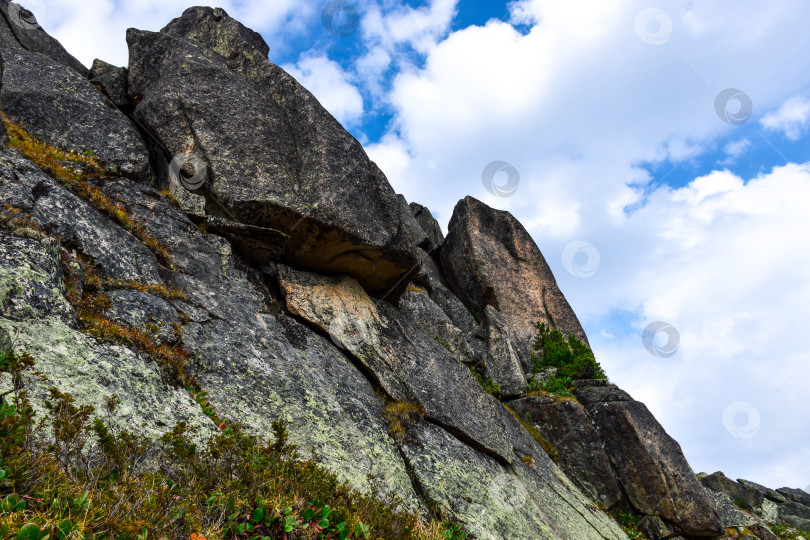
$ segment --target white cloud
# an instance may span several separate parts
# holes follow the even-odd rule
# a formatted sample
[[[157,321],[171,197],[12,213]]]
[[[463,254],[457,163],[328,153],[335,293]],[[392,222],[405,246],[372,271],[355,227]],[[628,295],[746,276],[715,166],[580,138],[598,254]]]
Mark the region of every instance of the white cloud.
[[[781,107],[776,111],[766,115],[762,118],[761,123],[766,129],[773,131],[781,131],[790,141],[797,141],[803,134],[810,122],[810,99],[805,99],[799,96],[794,96],[783,103]]]
[[[723,160],[719,161],[719,165],[729,165],[734,163],[738,157],[739,157],[751,147],[751,141],[746,138],[730,141],[725,145],[724,150],[726,156]]]
[[[354,124],[363,114],[364,106],[362,97],[359,91],[351,82],[351,76],[343,70],[340,65],[324,56],[304,56],[294,65],[287,65],[281,66],[292,75],[306,88],[313,93],[325,108],[343,124]]]
[[[45,30],[61,42],[68,51],[89,67],[94,58],[99,57],[116,65],[126,66],[128,62],[128,49],[125,39],[126,29],[132,27],[144,30],[158,31],[173,19],[180,16],[184,10],[196,4],[187,0],[88,0],[80,2],[69,0],[26,0],[21,3],[32,10]],[[303,31],[307,22],[319,9],[317,5],[295,0],[263,0],[255,2],[244,2],[237,0],[222,0],[216,4],[238,20],[267,36],[275,37],[279,34],[288,35]],[[269,39],[271,49],[287,46],[284,39]]]
[[[636,310],[637,328],[621,342],[595,334],[591,342],[610,376],[644,402],[683,446],[694,467],[711,471],[721,469],[736,477],[757,478],[776,487],[796,485],[796,472],[772,463],[800,462],[810,429],[810,419],[804,413],[807,392],[804,384],[810,353],[796,338],[807,323],[806,307],[810,302],[810,280],[806,272],[810,262],[805,236],[810,227],[810,163],[786,165],[747,182],[726,171],[713,172],[680,189],[662,189],[646,207],[631,216],[599,244],[603,260],[614,256],[622,245],[633,244],[636,248],[624,252],[621,264],[601,266],[596,282],[582,280],[579,288],[587,287],[588,308],[579,314],[601,323],[616,303],[614,294]],[[643,347],[639,335],[648,321],[666,320],[680,331],[680,351],[670,359],[652,357]],[[750,403],[762,416],[758,433],[749,439],[740,439],[727,432],[722,423],[723,410],[735,400]]]

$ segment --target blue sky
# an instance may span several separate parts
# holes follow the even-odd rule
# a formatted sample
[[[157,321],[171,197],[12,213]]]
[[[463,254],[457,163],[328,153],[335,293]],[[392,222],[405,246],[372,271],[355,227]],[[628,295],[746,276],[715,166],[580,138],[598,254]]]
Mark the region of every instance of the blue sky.
[[[429,1],[356,0],[342,9],[356,9],[357,24],[339,36],[329,32],[321,17],[328,2],[226,0],[219,6],[266,37],[271,60],[291,72],[360,140],[400,194],[430,207],[445,228],[457,200],[469,194],[516,215],[533,235],[586,329],[598,358],[612,379],[645,403],[681,445],[695,471],[722,471],[774,487],[810,485],[810,417],[807,413],[809,352],[805,340],[810,300],[810,143],[810,4],[800,0],[766,3],[750,0],[719,0],[715,2],[603,0]],[[97,56],[120,65],[127,64],[126,27],[157,30],[191,4],[182,1],[34,0],[26,2],[46,28],[87,65]],[[519,190],[508,198],[490,194],[482,183],[482,169],[495,159],[511,163],[520,174]],[[678,333],[673,355],[660,355],[667,336],[659,332],[650,353],[642,338],[643,330],[656,321],[668,322]]]

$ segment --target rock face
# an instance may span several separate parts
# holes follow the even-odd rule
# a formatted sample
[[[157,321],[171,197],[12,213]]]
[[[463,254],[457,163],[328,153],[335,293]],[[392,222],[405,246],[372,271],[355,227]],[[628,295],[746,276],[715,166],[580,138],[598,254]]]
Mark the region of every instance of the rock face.
[[[429,253],[434,251],[440,247],[444,240],[444,236],[438,222],[432,215],[429,209],[418,203],[413,202],[409,204],[409,209],[418,225],[425,234],[426,238],[426,242],[423,248]]]
[[[275,229],[289,236],[282,260],[294,267],[323,273],[351,275],[373,294],[397,296],[407,283],[402,276],[418,269],[415,241],[405,222],[401,205],[382,172],[371,162],[361,146],[294,78],[267,60],[268,48],[261,36],[232,19],[221,9],[191,8],[159,33],[130,30],[126,38],[130,46],[129,93],[136,105],[134,115],[155,135],[173,156],[194,156],[208,176],[198,192],[207,196],[209,213],[252,225]]]
[[[522,357],[528,358],[532,341],[536,334],[535,323],[539,321],[556,328],[566,334],[573,334],[587,344],[587,338],[575,314],[557,286],[555,278],[539,249],[523,226],[510,213],[492,209],[472,197],[467,197],[456,206],[448,228],[448,234],[440,250],[441,268],[452,291],[470,308],[479,314],[483,314],[487,305],[491,306],[502,314],[522,340]]]
[[[104,168],[112,173],[146,181],[151,175],[146,146],[132,123],[83,76],[75,70],[45,55],[20,48],[0,48],[2,59],[2,86],[0,90],[0,106],[11,120],[22,125],[30,134],[42,141],[60,148],[97,156]]]
[[[3,66],[0,106],[7,116],[50,145],[95,153],[104,166],[102,177],[73,180],[40,169],[0,131],[0,349],[15,348],[29,352],[46,378],[26,377],[23,382],[38,412],[52,384],[82,403],[100,408],[106,395],[117,394],[122,404],[110,417],[113,424],[156,439],[183,421],[205,439],[217,429],[188,390],[164,378],[156,347],[187,351],[185,371],[218,414],[266,438],[275,420],[282,420],[299,451],[336,473],[351,488],[395,499],[427,520],[440,517],[456,521],[475,539],[616,540],[627,538],[613,518],[622,510],[635,514],[653,536],[723,534],[715,503],[724,507],[723,521],[744,523],[743,516],[731,517],[725,497],[710,498],[692,473],[679,448],[642,404],[606,381],[577,381],[576,399],[527,392],[528,354],[536,319],[586,339],[534,241],[513,217],[469,198],[459,202],[446,239],[427,208],[397,196],[357,142],[293,78],[268,61],[265,40],[218,9],[191,8],[158,33],[130,30],[130,69],[95,61],[89,73],[17,8],[1,0],[0,51]],[[802,493],[712,477],[703,484],[738,489],[764,511],[804,524],[808,504]],[[97,323],[145,335],[155,349],[94,337],[90,310]],[[391,407],[410,407],[420,413],[394,430]],[[0,374],[0,395],[12,385],[8,374]],[[765,526],[754,518],[749,530]]]
[[[533,423],[543,436],[560,452],[559,465],[563,470],[582,491],[609,509],[617,506],[624,499],[603,444],[583,407],[574,400],[554,398],[550,396],[531,396],[513,402],[509,405],[529,422]]]
[[[761,540],[776,540],[777,536],[771,531],[768,525],[784,523],[803,530],[810,530],[810,493],[800,489],[788,488],[771,489],[754,482],[743,479],[732,480],[727,477],[720,470],[710,475],[700,474],[700,480],[715,501],[725,527],[739,530],[744,527],[754,531]]]
[[[18,4],[4,0],[0,0],[0,48],[4,51],[11,49],[19,49],[37,53],[48,57],[58,63],[71,68],[81,75],[87,75],[87,69],[75,58],[68,53],[60,43],[45,32],[38,23],[34,14]]]
[[[614,387],[591,387],[575,394],[583,402],[589,416],[603,443],[617,477],[634,507],[645,514],[655,515],[673,522],[687,534],[707,536],[723,534],[723,530],[717,512],[684,457],[677,442],[670,437],[643,404],[618,393]]]

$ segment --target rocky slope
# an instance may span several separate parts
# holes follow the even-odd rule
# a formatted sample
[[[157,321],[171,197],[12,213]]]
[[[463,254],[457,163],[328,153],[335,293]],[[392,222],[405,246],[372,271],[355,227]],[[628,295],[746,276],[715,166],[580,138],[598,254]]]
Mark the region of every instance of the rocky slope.
[[[575,381],[574,399],[526,390],[533,371],[531,344],[536,320],[588,341],[536,244],[516,219],[469,197],[457,205],[446,239],[427,208],[398,196],[360,146],[297,80],[270,62],[265,40],[218,9],[192,7],[158,33],[129,30],[130,66],[122,69],[97,60],[89,72],[38,26],[20,20],[20,9],[0,0],[0,108],[8,121],[48,145],[87,156],[93,166],[64,159],[44,171],[2,133],[0,169],[0,346],[30,353],[48,380],[26,375],[22,383],[39,409],[51,384],[101,411],[105,397],[115,393],[122,402],[110,419],[115,424],[155,438],[183,420],[203,437],[218,430],[191,394],[166,375],[165,363],[183,351],[186,370],[222,417],[242,422],[261,437],[269,437],[274,420],[284,420],[293,442],[357,490],[394,495],[429,519],[440,516],[459,522],[473,539],[626,539],[615,518],[621,511],[641,517],[654,538],[722,536],[735,526],[766,525],[727,517],[727,501],[715,493],[711,476],[698,481],[679,448],[641,402],[605,381]],[[797,491],[760,493],[741,485],[752,508],[792,518],[797,526],[806,526],[808,496]],[[149,346],[135,346],[97,328],[131,329]],[[399,404],[418,412],[392,425],[391,411]],[[477,379],[499,385],[498,397],[488,394]],[[3,392],[13,384],[3,373]]]

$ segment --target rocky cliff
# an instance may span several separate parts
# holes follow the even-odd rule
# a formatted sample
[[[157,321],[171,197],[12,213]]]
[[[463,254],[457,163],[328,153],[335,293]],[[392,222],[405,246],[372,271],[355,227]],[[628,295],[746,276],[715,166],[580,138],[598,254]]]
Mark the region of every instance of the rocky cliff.
[[[588,340],[537,246],[517,219],[469,197],[458,203],[446,239],[427,208],[399,197],[361,147],[296,79],[269,61],[265,40],[218,9],[192,7],[159,32],[129,30],[130,66],[122,69],[97,60],[88,71],[15,4],[0,0],[0,109],[4,115],[0,167],[0,350],[34,359],[34,371],[2,373],[6,401],[24,389],[38,415],[47,415],[51,387],[101,412],[110,426],[156,441],[180,422],[200,440],[213,437],[232,421],[260,440],[272,439],[280,420],[300,453],[329,470],[351,490],[389,499],[424,522],[448,519],[474,539],[620,539],[640,519],[654,538],[720,536],[726,534],[725,502],[701,485],[680,450],[644,405],[605,380],[572,380],[562,394],[543,390],[542,350],[533,350],[538,321],[581,344]],[[785,510],[807,504],[806,493],[780,494]],[[202,535],[189,521],[176,530]],[[146,538],[163,536],[145,526]],[[104,407],[114,393],[118,407]],[[752,494],[751,507],[764,504]],[[624,530],[614,519],[625,515]]]

